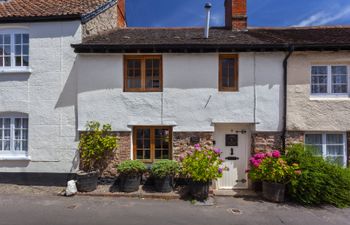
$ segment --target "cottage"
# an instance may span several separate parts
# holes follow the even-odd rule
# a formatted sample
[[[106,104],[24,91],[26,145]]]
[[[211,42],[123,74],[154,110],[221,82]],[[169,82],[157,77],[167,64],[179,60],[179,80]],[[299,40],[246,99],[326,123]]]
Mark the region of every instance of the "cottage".
[[[225,26],[217,28],[136,28],[126,27],[124,1],[101,0],[97,1],[41,1],[11,0],[0,3],[0,30],[3,34],[3,70],[0,76],[0,104],[1,120],[0,177],[40,176],[49,173],[49,177],[63,177],[78,170],[77,142],[80,132],[84,131],[86,122],[93,120],[111,124],[115,133],[120,137],[121,144],[111,164],[102,175],[107,176],[115,174],[114,164],[129,159],[141,160],[149,164],[159,159],[174,159],[189,146],[198,143],[215,145],[223,150],[223,158],[228,169],[215,186],[219,189],[249,188],[245,171],[248,167],[248,160],[252,152],[284,148],[288,143],[299,142],[318,146],[323,155],[338,158],[346,165],[349,124],[347,122],[350,113],[347,63],[350,46],[349,28],[344,27],[288,28],[253,28],[248,26],[246,0],[225,0]],[[25,9],[12,12],[11,4],[16,3]],[[38,6],[47,7],[43,15],[38,12]],[[11,50],[6,54],[7,42]],[[25,30],[16,34],[18,28]]]

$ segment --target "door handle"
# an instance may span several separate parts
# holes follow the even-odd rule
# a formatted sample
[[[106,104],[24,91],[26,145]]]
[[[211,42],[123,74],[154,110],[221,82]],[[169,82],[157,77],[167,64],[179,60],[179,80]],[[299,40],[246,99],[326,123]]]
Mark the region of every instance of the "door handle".
[[[225,158],[227,160],[239,160],[239,157],[234,156],[230,156]]]

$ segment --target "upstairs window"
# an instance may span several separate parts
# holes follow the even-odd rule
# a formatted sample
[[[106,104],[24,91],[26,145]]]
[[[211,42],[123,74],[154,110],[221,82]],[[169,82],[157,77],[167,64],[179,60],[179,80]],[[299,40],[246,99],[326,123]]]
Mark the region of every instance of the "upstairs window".
[[[28,150],[28,118],[23,116],[5,116],[0,118],[0,155],[5,155],[9,156],[14,155],[26,155]]]
[[[348,67],[343,65],[332,65],[328,66],[312,66],[311,73],[311,94],[318,95],[347,95],[349,92],[349,78]]]
[[[129,92],[162,92],[162,56],[151,56],[125,56],[124,61],[124,91]]]
[[[238,55],[220,55],[219,60],[219,91],[229,91],[234,92],[238,91]]]

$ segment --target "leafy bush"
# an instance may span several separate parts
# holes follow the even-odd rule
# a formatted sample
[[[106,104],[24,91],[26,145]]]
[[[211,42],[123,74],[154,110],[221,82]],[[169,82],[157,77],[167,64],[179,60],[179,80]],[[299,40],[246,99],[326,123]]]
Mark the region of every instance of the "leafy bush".
[[[287,162],[278,150],[274,150],[276,151],[265,153],[259,153],[254,155],[250,160],[251,165],[251,169],[248,174],[250,178],[254,181],[262,181],[278,183],[285,184],[296,178],[299,173],[300,173],[298,164],[294,163],[289,166]]]
[[[83,133],[80,138],[79,149],[80,149],[82,164],[82,168],[85,170],[90,171],[98,169],[100,165],[108,155],[108,154],[114,150],[118,147],[118,138],[112,135],[111,134],[112,129],[110,124],[106,124],[102,126],[102,129],[100,129],[100,123],[95,121],[89,121],[86,126],[86,133]]]
[[[185,154],[180,156],[182,174],[190,178],[194,181],[203,182],[208,182],[214,179],[221,178],[223,171],[222,164],[223,160],[220,158],[221,150],[219,149],[207,146],[201,146],[197,143],[195,146],[190,148]]]
[[[162,178],[168,176],[174,176],[179,170],[179,166],[178,162],[171,160],[159,160],[161,161],[156,161],[152,166],[152,167],[151,171],[153,175],[159,178]]]
[[[136,160],[128,160],[123,162],[117,166],[117,171],[122,175],[128,175],[132,176],[136,175],[140,175],[144,172],[145,172],[147,168],[143,162]]]
[[[287,160],[289,164],[294,163],[298,163],[302,172],[298,179],[292,181],[289,185],[289,194],[292,199],[303,204],[308,205],[331,204],[338,207],[346,207],[350,206],[350,170],[326,161],[322,157],[313,155],[314,149],[306,148],[301,144],[288,147],[287,152]]]

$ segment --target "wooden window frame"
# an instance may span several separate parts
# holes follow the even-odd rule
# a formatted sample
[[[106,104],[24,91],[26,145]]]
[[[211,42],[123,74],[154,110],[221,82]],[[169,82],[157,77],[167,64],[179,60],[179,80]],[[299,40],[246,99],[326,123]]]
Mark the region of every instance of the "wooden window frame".
[[[138,160],[137,157],[137,129],[140,128],[147,128],[151,130],[150,135],[150,153],[151,159],[147,160],[140,160],[141,161],[147,163],[152,163],[159,159],[155,159],[155,134],[154,130],[157,129],[168,129],[169,131],[169,159],[171,160],[173,157],[173,127],[165,126],[136,126],[134,127],[133,128],[133,160]]]
[[[220,92],[238,92],[239,90],[239,56],[236,54],[220,54],[219,57],[219,81],[218,83]],[[222,82],[222,65],[223,59],[227,59],[227,58],[231,59],[235,59],[235,63],[234,68],[235,69],[234,74],[235,86],[233,87],[223,87]]]
[[[124,92],[162,92],[163,90],[163,64],[162,55],[125,55],[124,58],[124,89],[123,87]],[[149,59],[158,59],[160,60],[159,71],[159,77],[160,87],[158,88],[146,88],[146,60]],[[127,61],[131,59],[136,59],[141,60],[141,88],[129,88],[128,85],[128,79],[127,72],[128,70]]]

